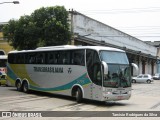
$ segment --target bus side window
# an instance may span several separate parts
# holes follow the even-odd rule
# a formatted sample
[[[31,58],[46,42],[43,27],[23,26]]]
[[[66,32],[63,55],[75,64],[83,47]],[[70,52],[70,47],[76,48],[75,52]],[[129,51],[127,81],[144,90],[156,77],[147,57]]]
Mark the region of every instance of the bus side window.
[[[9,54],[8,57],[8,62],[12,64],[13,63],[15,63],[15,55],[13,54]]]
[[[59,51],[57,55],[58,61],[57,63],[59,64],[63,64],[63,55],[64,55],[63,51]]]
[[[52,51],[48,53],[47,56],[48,56],[47,63],[50,64],[57,64],[59,56],[59,53],[56,51]]]
[[[16,55],[17,59],[16,57],[17,61],[15,61],[19,64],[24,64],[24,53],[20,53]]]
[[[30,53],[28,56],[28,62],[29,64],[33,64],[36,63],[36,58],[35,60],[36,56],[34,53]]]
[[[72,54],[72,59],[71,64],[77,65],[81,65],[84,66],[85,65],[84,58],[84,50],[75,50],[77,51],[73,51]]]
[[[49,54],[48,52],[48,62],[46,63],[53,64],[54,64],[54,55],[51,51]]]
[[[70,51],[59,51],[58,64],[70,64]]]
[[[16,54],[13,54],[13,63],[16,63]],[[12,64],[12,61],[11,62]]]
[[[74,54],[74,64],[76,65],[80,65],[81,64],[80,57],[78,54]]]
[[[45,61],[44,57],[45,59],[45,54],[41,53],[37,53],[36,58],[36,62],[37,64],[41,64],[45,63],[44,59]]]
[[[70,51],[65,51],[63,60],[63,64],[70,64]]]
[[[54,57],[55,55],[54,64],[58,64],[59,53],[57,52],[53,53],[55,54]]]

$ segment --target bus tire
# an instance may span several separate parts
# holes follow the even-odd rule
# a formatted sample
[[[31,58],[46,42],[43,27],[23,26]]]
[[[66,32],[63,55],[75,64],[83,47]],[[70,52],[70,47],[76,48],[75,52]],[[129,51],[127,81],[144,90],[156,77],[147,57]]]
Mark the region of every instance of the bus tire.
[[[23,92],[28,93],[29,93],[28,84],[25,80],[22,85]]]
[[[16,81],[16,84],[15,84],[17,91],[22,91],[22,86],[20,81]]]
[[[77,88],[76,95],[75,94],[76,100],[78,103],[82,102],[82,90],[79,88]]]

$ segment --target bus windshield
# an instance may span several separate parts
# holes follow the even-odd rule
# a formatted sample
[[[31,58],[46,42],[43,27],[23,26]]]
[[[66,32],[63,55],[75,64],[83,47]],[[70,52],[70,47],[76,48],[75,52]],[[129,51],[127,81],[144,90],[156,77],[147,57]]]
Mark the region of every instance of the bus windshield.
[[[103,86],[106,87],[112,87],[116,88],[121,87],[131,87],[131,71],[130,69],[128,60],[126,54],[122,52],[112,51],[101,51],[100,56],[103,62],[104,60],[108,65],[108,74],[109,75],[105,76]]]
[[[108,63],[123,64],[129,64],[127,57],[125,52],[110,51],[101,51],[100,53],[102,61],[105,61],[108,65]]]

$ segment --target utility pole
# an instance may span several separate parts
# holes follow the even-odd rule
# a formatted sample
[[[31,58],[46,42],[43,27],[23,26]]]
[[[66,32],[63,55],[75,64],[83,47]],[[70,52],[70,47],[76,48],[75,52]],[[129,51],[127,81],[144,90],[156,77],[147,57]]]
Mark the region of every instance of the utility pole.
[[[71,39],[70,44],[73,45],[75,44],[74,37],[74,20],[73,22],[74,18],[73,20],[73,15],[76,15],[76,11],[72,11],[74,10],[72,8],[71,11],[69,9],[70,17],[70,21],[71,29],[70,27],[71,35]]]

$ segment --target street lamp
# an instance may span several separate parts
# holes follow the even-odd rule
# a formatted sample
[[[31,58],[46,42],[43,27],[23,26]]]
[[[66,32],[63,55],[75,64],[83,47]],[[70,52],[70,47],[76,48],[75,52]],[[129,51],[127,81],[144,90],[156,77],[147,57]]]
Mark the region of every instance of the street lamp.
[[[13,1],[14,4],[19,4],[19,1]]]
[[[19,4],[19,1],[15,1],[11,2],[4,2],[0,3],[0,4],[11,3],[15,4]]]

